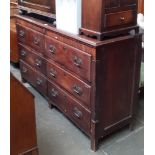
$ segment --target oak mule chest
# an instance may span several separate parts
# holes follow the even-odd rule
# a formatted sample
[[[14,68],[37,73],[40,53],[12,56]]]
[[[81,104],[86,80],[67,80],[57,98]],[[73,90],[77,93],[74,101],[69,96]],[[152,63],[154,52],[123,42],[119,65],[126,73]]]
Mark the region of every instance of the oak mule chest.
[[[22,15],[17,15],[16,20],[20,58],[20,67],[23,80],[28,82],[40,92],[48,101],[51,108],[55,106],[61,110],[70,120],[86,134],[90,137],[92,150],[96,150],[99,139],[109,134],[122,127],[132,123],[134,107],[136,105],[141,57],[141,35],[138,34],[134,35],[128,35],[102,41],[100,41],[80,35],[72,35],[58,30],[47,23],[34,18]]]

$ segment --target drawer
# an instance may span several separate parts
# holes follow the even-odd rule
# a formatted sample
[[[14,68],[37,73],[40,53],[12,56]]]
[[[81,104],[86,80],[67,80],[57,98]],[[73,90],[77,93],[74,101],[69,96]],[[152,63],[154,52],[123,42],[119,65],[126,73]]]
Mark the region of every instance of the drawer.
[[[63,37],[59,34],[56,33],[52,31],[48,31],[47,29],[46,34],[46,35],[59,41],[63,41]]]
[[[17,24],[17,33],[19,42],[20,42],[33,48],[38,52],[41,53],[43,53],[43,49],[44,43],[43,34],[41,34],[41,33],[34,30],[32,30],[30,29]]]
[[[43,53],[44,49],[44,43],[43,34],[40,33],[36,31],[29,29],[28,34],[29,39],[28,40],[29,45],[33,48],[41,53]]]
[[[44,74],[45,76],[46,74],[46,63],[45,59],[37,54],[29,48],[27,48],[27,47],[20,44],[19,45],[19,49],[20,59],[26,62],[37,70]]]
[[[86,105],[89,109],[90,107],[90,100],[91,90],[91,86],[90,86],[70,73],[62,68],[60,67],[52,61],[48,62],[47,63],[47,74],[48,78],[55,82],[59,85],[61,86],[68,91],[77,98],[82,101],[83,101],[84,105]]]
[[[23,43],[27,43],[26,42],[27,39],[25,39],[29,37],[27,36],[28,34],[27,29],[24,27],[17,24],[16,26],[17,32],[18,41]]]
[[[47,58],[52,59],[53,59],[73,72],[85,79],[89,81],[90,81],[91,67],[91,55],[90,55],[72,47],[65,44],[56,40],[46,36],[45,39],[45,54]]]
[[[67,107],[65,103],[66,98],[66,94],[62,89],[52,82],[50,81],[48,81],[48,97],[54,104],[55,105],[59,108],[65,112],[67,112],[67,109],[68,105]]]
[[[121,6],[132,6],[136,5],[137,1],[138,0],[121,0],[120,3]]]
[[[20,64],[21,74],[24,79],[37,89],[42,95],[47,96],[47,81],[45,77],[41,74],[35,71],[27,64],[22,61],[20,61]]]
[[[35,78],[34,78],[36,75],[35,71],[28,65],[21,60],[20,61],[20,66],[21,74],[22,78],[23,78],[28,82],[34,86],[35,80]]]
[[[91,115],[90,111],[85,108],[81,105],[80,104],[77,100],[73,99],[68,93],[63,90],[57,85],[54,83],[50,81],[48,81],[48,97],[53,103],[56,106],[66,114],[75,124],[89,135],[90,133],[90,125]]]
[[[67,113],[68,116],[75,124],[89,135],[90,133],[90,129],[91,115],[90,111],[89,111],[86,109],[77,101],[70,96],[68,96],[67,99],[67,104],[69,107],[69,111]]]
[[[35,82],[35,86],[36,88],[42,95],[47,96],[47,81],[45,77],[41,74],[37,72],[36,71]]]
[[[106,14],[105,17],[105,27],[108,28],[116,26],[120,26],[121,25],[123,26],[127,24],[134,24],[135,22],[135,17],[134,19],[135,15],[135,12],[132,10],[128,10],[130,11],[126,11],[115,13]]]

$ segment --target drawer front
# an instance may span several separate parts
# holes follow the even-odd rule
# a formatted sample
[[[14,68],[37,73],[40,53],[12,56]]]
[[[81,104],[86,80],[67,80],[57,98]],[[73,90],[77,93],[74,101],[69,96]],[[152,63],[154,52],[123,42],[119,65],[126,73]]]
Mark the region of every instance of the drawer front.
[[[90,124],[91,116],[90,111],[89,111],[82,106],[80,104],[77,100],[73,99],[70,95],[63,90],[57,85],[54,83],[50,81],[48,81],[48,97],[53,103],[55,105],[67,115],[75,124],[89,135],[90,133]]]
[[[69,112],[67,112],[68,115],[71,120],[73,120],[73,122],[83,130],[89,135],[90,133],[90,129],[91,113],[89,111],[82,106],[81,106],[79,102],[78,102],[74,99],[72,97],[68,96],[67,101],[67,105],[69,105]]]
[[[44,43],[43,34],[41,34],[41,33],[30,29],[17,24],[17,33],[19,42],[20,42],[33,48],[38,52],[41,53],[43,53],[43,47]]]
[[[20,61],[20,66],[22,77],[37,89],[42,95],[47,96],[47,81],[45,77],[41,74],[35,71],[27,64],[22,61]]]
[[[130,24],[134,24],[135,22],[135,12],[132,10],[128,10],[130,11],[126,11],[115,13],[106,14],[105,17],[105,28],[108,28],[116,26],[120,26],[120,25],[124,26]]]
[[[36,88],[42,95],[47,96],[47,81],[45,77],[41,74],[37,72],[35,78],[35,86]]]
[[[35,80],[35,78],[34,78],[36,75],[35,71],[28,65],[21,60],[20,59],[20,64],[21,76],[28,82],[34,86]]]
[[[120,3],[121,6],[127,6],[136,5],[137,4],[137,0],[121,0]]]
[[[23,43],[27,43],[26,42],[27,38],[26,40],[28,33],[26,28],[21,26],[17,24],[16,26],[17,32],[18,41]]]
[[[59,41],[63,41],[63,37],[60,35],[52,31],[48,31],[47,29],[46,34],[46,35]]]
[[[19,47],[20,59],[21,59],[26,62],[37,70],[44,74],[45,76],[46,74],[46,62],[44,58],[40,56],[30,49],[20,44],[19,43]]]
[[[45,54],[48,58],[52,58],[53,59],[73,72],[85,79],[89,81],[90,81],[91,65],[91,55],[88,54],[76,49],[69,46],[61,42],[55,40],[46,36],[45,39]]]
[[[29,45],[36,50],[41,53],[43,53],[44,48],[42,47],[44,47],[44,43],[43,34],[40,33],[36,31],[29,29],[28,33],[29,31],[28,35],[29,39],[28,40]]]
[[[73,75],[67,71],[63,69],[57,65],[52,61],[48,62],[47,63],[47,75],[50,79],[58,84],[75,96],[75,97],[84,102],[85,105],[89,108],[90,108],[90,100],[91,90],[91,86],[90,86]]]
[[[66,93],[59,87],[52,82],[50,81],[48,81],[48,98],[52,101],[53,101],[56,106],[65,112],[67,112],[67,109],[68,105],[67,107],[65,103],[66,97]]]

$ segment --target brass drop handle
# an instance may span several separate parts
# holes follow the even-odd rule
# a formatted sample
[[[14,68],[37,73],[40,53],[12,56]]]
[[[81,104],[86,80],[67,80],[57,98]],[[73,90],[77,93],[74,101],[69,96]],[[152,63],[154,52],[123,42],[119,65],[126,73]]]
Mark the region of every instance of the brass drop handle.
[[[52,87],[51,94],[53,97],[57,97],[59,95],[58,91],[57,91],[53,88]]]
[[[33,41],[35,45],[38,45],[40,41],[40,39],[36,37],[34,37],[34,41]]]
[[[73,88],[73,92],[79,95],[80,97],[83,93],[83,92],[82,88],[76,85],[74,85]]]
[[[50,69],[50,75],[54,78],[56,78],[57,73],[54,69]]]
[[[66,51],[67,49],[67,47],[63,46],[63,50]]]
[[[49,51],[51,54],[55,54],[56,50],[56,48],[54,46],[50,45],[49,46]]]
[[[21,30],[19,32],[19,36],[22,37],[26,36],[25,35],[25,31]]]
[[[37,67],[41,67],[42,63],[42,61],[38,59],[37,60],[36,58],[35,63]]]
[[[73,59],[74,65],[78,67],[81,67],[82,63],[82,59],[81,59],[76,56],[74,56]]]
[[[83,115],[81,111],[77,109],[79,108],[75,107],[74,106],[73,112],[74,116],[78,118],[79,119],[81,119]]]
[[[39,78],[38,77],[36,81],[37,85],[40,85],[44,82]]]
[[[25,52],[27,51],[23,50],[21,52],[21,56],[24,57],[25,57],[27,53]]]
[[[125,21],[125,17],[120,17],[120,19],[123,23]]]
[[[27,68],[23,67],[22,69],[22,73],[27,73]]]

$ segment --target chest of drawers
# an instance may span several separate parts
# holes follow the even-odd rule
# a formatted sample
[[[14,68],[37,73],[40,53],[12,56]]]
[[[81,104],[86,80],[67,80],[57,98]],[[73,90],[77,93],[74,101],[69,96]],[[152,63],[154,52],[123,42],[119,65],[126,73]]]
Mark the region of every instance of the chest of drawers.
[[[137,0],[83,0],[82,3],[82,28],[80,29],[81,33],[83,33],[90,36],[95,36],[100,40],[107,36],[111,36],[129,32],[129,31],[133,29],[137,31],[138,31],[137,22],[137,12],[138,4]]]
[[[141,52],[141,35],[137,34],[124,36],[102,41],[97,40],[78,35],[73,35],[62,32],[42,21],[25,16],[18,15],[16,21],[18,37],[18,42],[20,57],[20,67],[23,80],[28,82],[36,88],[41,94],[47,98],[51,107],[53,105],[60,109],[65,115],[85,133],[91,138],[91,149],[96,150],[97,148],[98,140],[103,137],[126,125],[131,124],[133,117],[134,106],[136,105],[140,66]]]

